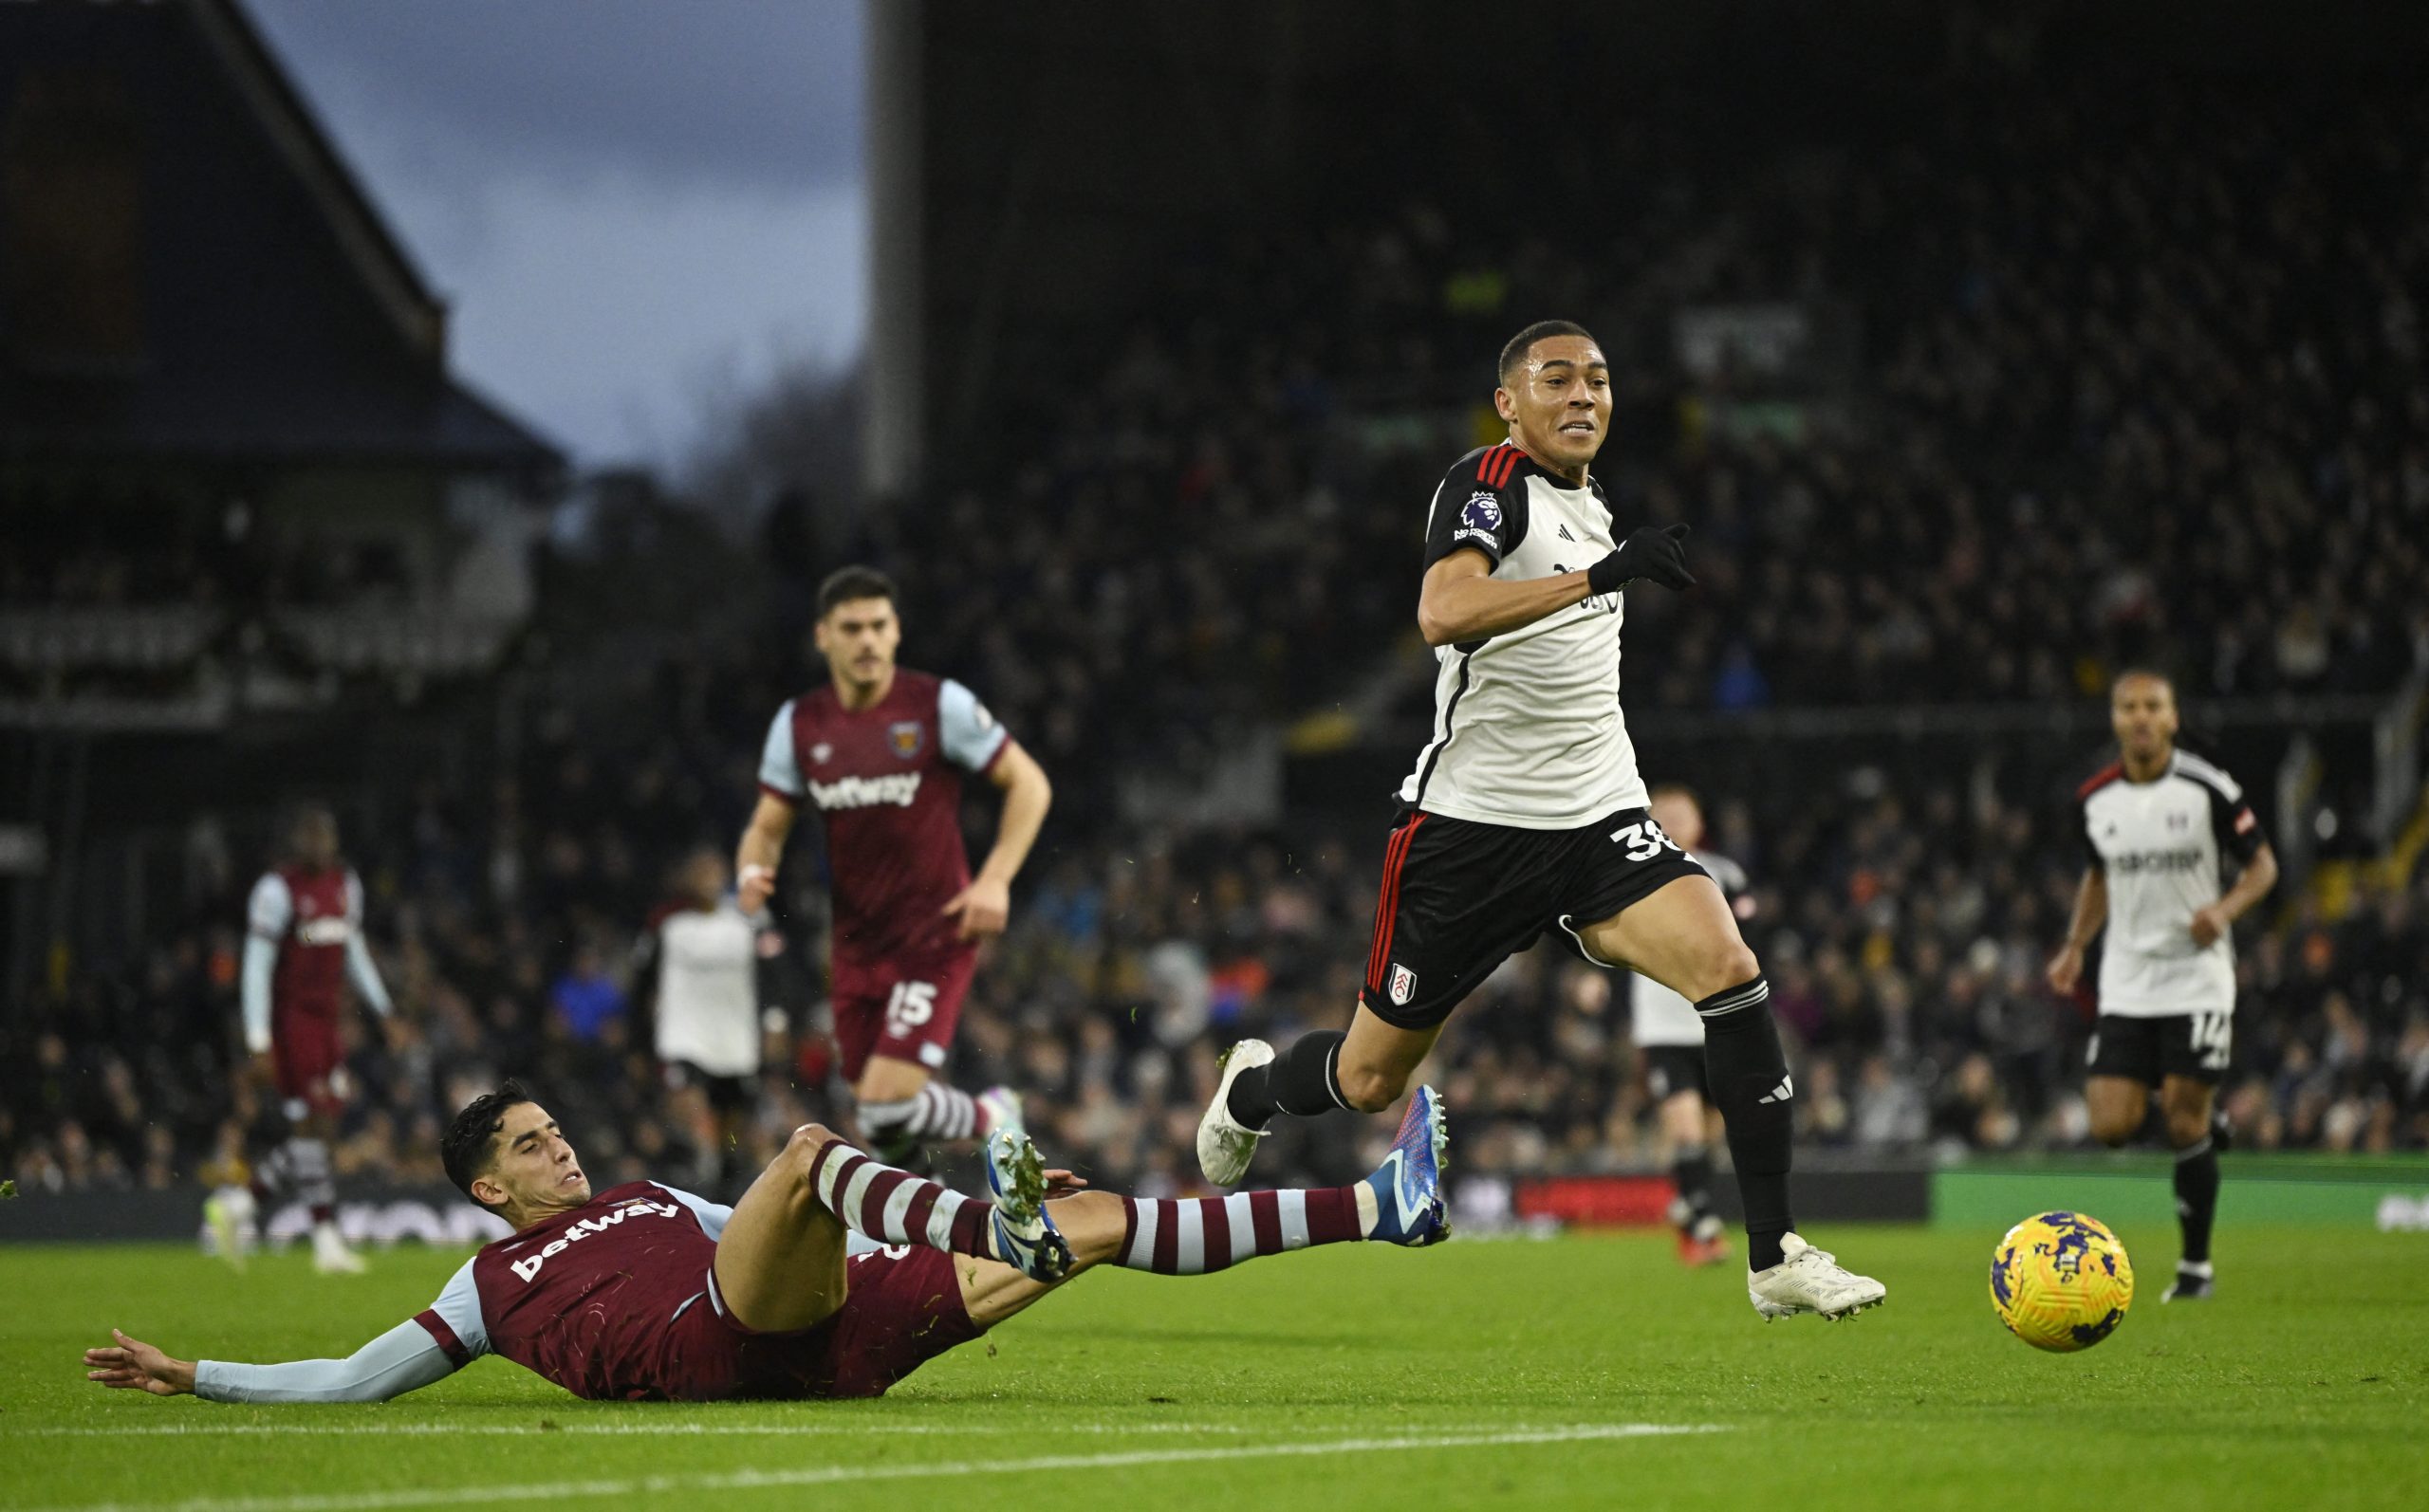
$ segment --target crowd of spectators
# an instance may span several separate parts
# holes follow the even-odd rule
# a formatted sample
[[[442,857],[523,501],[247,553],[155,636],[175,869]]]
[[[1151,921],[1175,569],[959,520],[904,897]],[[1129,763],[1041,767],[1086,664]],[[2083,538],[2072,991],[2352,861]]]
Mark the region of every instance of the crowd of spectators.
[[[1241,728],[1307,711],[1373,672],[1410,631],[1423,498],[1474,428],[1491,352],[1525,320],[1573,313],[1601,329],[1622,366],[1616,439],[1598,469],[1622,523],[1692,521],[1697,593],[1631,596],[1631,710],[2078,698],[2123,657],[2163,654],[2190,695],[2390,689],[2429,666],[2429,398],[2417,291],[2429,287],[2429,205],[2414,143],[2429,137],[2429,103],[2359,83],[2332,101],[2282,82],[2117,88],[2096,80],[2023,98],[1986,87],[1886,143],[1864,136],[1752,145],[1725,183],[1673,167],[1657,135],[1613,164],[1627,222],[1560,246],[1418,207],[1262,247],[1252,234],[1177,261],[1166,304],[1066,346],[1075,370],[1041,378],[937,503],[869,515],[862,536],[773,562],[764,620],[625,653],[673,579],[753,581],[734,561],[625,543],[597,570],[654,579],[648,592],[551,577],[548,696],[516,707],[516,742],[476,784],[359,797],[345,811],[399,1019],[385,1034],[362,1022],[342,1170],[428,1178],[444,1111],[491,1075],[525,1073],[577,1131],[597,1174],[714,1166],[664,1107],[626,962],[677,856],[737,834],[767,716],[802,681],[800,582],[854,556],[901,569],[910,661],[970,681],[1054,774],[1063,802],[974,989],[956,1078],[1023,1087],[1049,1147],[1099,1179],[1157,1189],[1191,1180],[1190,1136],[1224,1042],[1340,1021],[1352,998],[1373,901],[1377,813],[1258,832],[1138,830],[1108,802],[1126,769],[1193,769]],[[2024,786],[1919,779],[1809,802],[1793,782],[1721,796],[1713,842],[1758,878],[1751,932],[1797,1057],[1808,1141],[1861,1150],[1990,1150],[2080,1143],[2082,1015],[2039,983],[2074,880],[2059,804]],[[169,1183],[235,1146],[259,1103],[232,1062],[242,876],[123,961],[64,970],[0,1025],[0,1153],[28,1187]],[[2257,1148],[2382,1149],[2429,1145],[2429,884],[2416,869],[2332,920],[2292,887],[2247,929],[2231,1109]],[[1472,1171],[1595,1169],[1651,1159],[1641,1092],[1616,984],[1545,947],[1510,964],[1459,1016],[1437,1066]],[[1762,393],[1804,409],[1792,426],[1735,425],[1746,375],[1688,376],[1668,360],[1667,312],[1751,301],[1854,311],[1857,361],[1841,394]],[[844,1114],[819,1040],[817,867],[788,873],[793,1035],[767,1074],[759,1146],[804,1118]],[[1323,1119],[1281,1144],[1277,1169],[1339,1174],[1371,1128]],[[108,570],[62,557],[70,598]]]
[[[400,1011],[393,1025],[354,1018],[356,1100],[338,1154],[343,1172],[430,1180],[444,1113],[496,1075],[526,1076],[574,1128],[594,1173],[668,1172],[712,1185],[716,1159],[668,1109],[630,959],[641,923],[665,894],[663,868],[698,841],[729,839],[748,794],[747,751],[715,785],[647,761],[622,768],[566,746],[535,750],[528,774],[473,796],[427,789],[355,843],[371,893],[370,930]],[[1734,798],[1716,803],[1713,847],[1746,863],[1755,878],[1748,936],[1765,961],[1804,1094],[1802,1138],[1869,1154],[2072,1148],[2086,1139],[2079,1070],[2087,1022],[2040,977],[2075,877],[2064,807],[1979,787],[1919,784],[1822,805]],[[1048,840],[1018,895],[1012,931],[988,950],[960,1035],[955,1078],[1022,1087],[1048,1147],[1101,1181],[1168,1191],[1193,1181],[1192,1135],[1222,1045],[1247,1032],[1280,1038],[1340,1021],[1355,995],[1376,883],[1373,835],[1318,829],[1290,836],[1247,831]],[[84,972],[11,1021],[0,1095],[0,1145],[26,1187],[171,1183],[234,1146],[260,1106],[232,1055],[242,883],[126,970]],[[2359,908],[2331,923],[2308,903],[2278,899],[2244,935],[2231,1107],[2247,1149],[2381,1150],[2429,1147],[2429,876],[2369,890]],[[1626,1018],[1624,982],[1543,944],[1498,971],[1462,1010],[1430,1071],[1461,1119],[1463,1170],[1503,1173],[1649,1166],[1658,1156]],[[751,1153],[768,1153],[798,1121],[849,1116],[824,1039],[816,970],[822,893],[815,852],[796,857],[787,895],[788,966],[769,987],[797,1025],[770,1059]],[[1275,1172],[1334,1177],[1357,1166],[1385,1122],[1344,1118],[1294,1125]]]

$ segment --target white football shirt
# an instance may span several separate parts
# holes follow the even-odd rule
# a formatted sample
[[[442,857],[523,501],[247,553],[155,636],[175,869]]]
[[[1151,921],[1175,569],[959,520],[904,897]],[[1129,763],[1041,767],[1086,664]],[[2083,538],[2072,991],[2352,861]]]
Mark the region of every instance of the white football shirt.
[[[1411,807],[1463,820],[1536,830],[1574,829],[1648,802],[1619,701],[1623,595],[1618,591],[1589,599],[1522,628],[1478,641],[1438,647],[1434,731],[1398,794]],[[1597,485],[1572,488],[1506,443],[1461,458],[1437,490],[1429,516],[1425,567],[1465,548],[1486,555],[1498,581],[1529,581],[1587,568],[1615,548],[1611,516]]]
[[[2121,765],[2111,765],[2079,789],[2079,823],[2090,862],[2105,875],[2108,902],[2098,983],[2098,1009],[2102,1014],[2151,1018],[2233,1010],[2235,986],[2232,941],[2225,933],[2206,948],[2196,945],[2189,931],[2194,913],[2218,899],[2224,889],[2221,865],[2228,856],[2248,863],[2265,839],[2240,787],[2228,773],[2179,747],[2160,776],[2147,784],[2127,781]]]
[[[656,928],[659,970],[656,1017],[656,1051],[660,1060],[687,1061],[711,1076],[754,1077],[760,1068],[761,1019],[757,986],[757,930],[730,895],[712,912],[690,907],[669,913]]]

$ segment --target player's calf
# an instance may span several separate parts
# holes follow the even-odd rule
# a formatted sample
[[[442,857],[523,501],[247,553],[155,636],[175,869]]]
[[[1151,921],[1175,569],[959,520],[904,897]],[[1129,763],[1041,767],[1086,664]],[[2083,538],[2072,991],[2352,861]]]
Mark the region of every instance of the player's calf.
[[[1007,1170],[1011,1184],[994,1204],[973,1198],[904,1171],[882,1164],[824,1127],[812,1124],[797,1129],[780,1158],[812,1197],[852,1230],[884,1244],[916,1245],[1009,1263],[1038,1280],[1055,1280],[1068,1262],[1067,1250],[1061,1251],[1062,1266],[1053,1263],[1060,1238],[1048,1243],[1036,1234],[1023,1246],[1026,1218],[1039,1209],[1044,1190]],[[1011,1225],[998,1223],[999,1211],[1013,1214]]]
[[[1704,1023],[1707,1079],[1713,1101],[1722,1115],[1744,1207],[1750,1267],[1759,1272],[1783,1263],[1782,1241],[1794,1227],[1789,1195],[1794,1089],[1770,1005],[1768,983],[1759,973],[1738,985],[1697,1001],[1694,1007]]]

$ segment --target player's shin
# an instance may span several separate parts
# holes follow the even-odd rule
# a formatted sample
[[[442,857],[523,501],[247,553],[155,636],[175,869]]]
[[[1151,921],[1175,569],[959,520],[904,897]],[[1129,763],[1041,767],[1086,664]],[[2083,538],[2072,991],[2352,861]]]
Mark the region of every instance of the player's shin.
[[[1195,1275],[1219,1270],[1245,1260],[1321,1245],[1363,1240],[1372,1236],[1378,1218],[1375,1193],[1363,1185],[1344,1188],[1241,1192],[1227,1197],[1168,1200],[1124,1198],[1124,1236],[1111,1260],[1125,1268],[1169,1275]]]
[[[1794,1228],[1788,1191],[1793,1116],[1793,1087],[1770,1005],[1767,980],[1760,976],[1696,1003],[1704,1023],[1707,1075],[1712,1099],[1722,1115],[1745,1212],[1750,1269],[1760,1271],[1782,1263],[1781,1237]]]
[[[819,1149],[808,1169],[807,1182],[815,1197],[850,1229],[883,1244],[918,1245],[980,1258],[1000,1260],[992,1233],[990,1204],[880,1162],[838,1139]]]
[[[1688,1238],[1706,1238],[1704,1220],[1712,1215],[1713,1204],[1710,1190],[1713,1174],[1712,1157],[1706,1145],[1679,1145],[1674,1150],[1673,1173],[1676,1195],[1669,1215],[1674,1225]]]
[[[2219,1164],[2213,1137],[2207,1134],[2193,1144],[2175,1151],[2174,1187],[2182,1237],[2182,1263],[2187,1266],[2206,1266],[2210,1260],[2210,1244],[2221,1182]]]
[[[1229,1096],[1228,1112],[1244,1129],[1263,1131],[1276,1115],[1308,1116],[1350,1106],[1340,1091],[1337,1061],[1345,1037],[1344,1032],[1326,1030],[1303,1035],[1267,1065],[1250,1067],[1235,1078]]]

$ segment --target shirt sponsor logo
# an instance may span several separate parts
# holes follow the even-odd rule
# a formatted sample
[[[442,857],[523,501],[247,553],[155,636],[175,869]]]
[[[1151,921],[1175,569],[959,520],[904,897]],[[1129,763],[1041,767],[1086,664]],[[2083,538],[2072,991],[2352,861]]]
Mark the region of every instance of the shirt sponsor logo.
[[[309,946],[324,946],[343,945],[352,935],[351,924],[343,916],[306,919],[297,925],[294,931],[294,938],[298,944]]]
[[[924,728],[919,721],[897,721],[890,725],[888,732],[889,742],[895,753],[901,759],[910,759],[919,752],[924,743]]]
[[[1496,531],[1502,521],[1502,508],[1496,493],[1489,491],[1479,491],[1472,496],[1462,510],[1461,521],[1464,526],[1487,532]]]
[[[889,804],[907,808],[915,802],[924,774],[916,772],[875,777],[849,776],[831,783],[809,783],[810,797],[822,810],[848,810]]]
[[[518,1278],[528,1283],[531,1282],[549,1258],[561,1253],[572,1245],[592,1235],[606,1232],[636,1214],[654,1214],[672,1219],[681,1211],[675,1204],[630,1198],[603,1216],[579,1220],[568,1227],[561,1237],[550,1242],[536,1253],[515,1262],[510,1267]]]
[[[2110,870],[2123,874],[2192,872],[2202,868],[2209,859],[2199,848],[2179,849],[2124,853],[2109,859]]]

